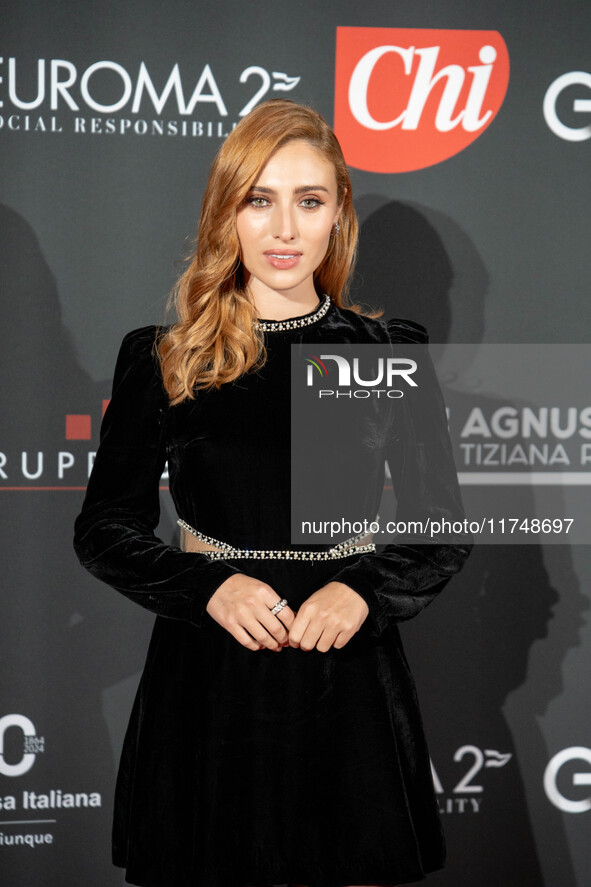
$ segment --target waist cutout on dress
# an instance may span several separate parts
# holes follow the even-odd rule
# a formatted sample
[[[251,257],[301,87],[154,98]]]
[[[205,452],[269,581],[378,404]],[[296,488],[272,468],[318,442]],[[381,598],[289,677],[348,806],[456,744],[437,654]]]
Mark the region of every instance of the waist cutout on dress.
[[[183,551],[205,553],[210,559],[239,558],[295,560],[330,560],[348,557],[352,554],[369,553],[375,553],[375,544],[371,542],[372,534],[360,534],[343,541],[324,551],[288,549],[283,550],[238,548],[202,533],[194,528],[182,519],[178,519],[177,523],[181,529],[181,547]]]

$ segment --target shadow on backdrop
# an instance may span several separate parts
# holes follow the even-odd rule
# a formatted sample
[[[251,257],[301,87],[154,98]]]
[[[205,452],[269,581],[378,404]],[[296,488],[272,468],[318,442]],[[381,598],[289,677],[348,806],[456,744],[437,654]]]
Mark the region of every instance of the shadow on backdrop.
[[[133,688],[123,695],[120,711],[111,709],[109,689],[133,680],[143,664],[153,618],[88,575],[79,565],[72,548],[73,523],[81,505],[83,492],[64,490],[2,490],[2,558],[4,615],[2,627],[2,714],[18,713],[30,718],[46,745],[26,774],[15,777],[0,776],[0,795],[17,797],[17,811],[2,810],[2,819],[57,819],[57,824],[46,828],[54,834],[54,845],[23,853],[20,846],[0,856],[4,884],[19,887],[50,883],[63,887],[107,887],[123,884],[122,873],[110,864],[111,806],[119,748],[131,705]],[[0,408],[4,423],[0,451],[7,456],[1,486],[45,486],[67,484],[69,480],[56,481],[58,452],[96,448],[102,399],[110,395],[110,383],[95,383],[80,367],[70,338],[62,322],[56,283],[31,226],[16,212],[0,204],[0,262],[4,328]],[[63,793],[100,792],[103,805],[98,809],[21,810],[22,791],[45,793],[60,789]],[[65,414],[93,414],[94,440],[82,443],[65,440]],[[5,734],[5,761],[14,763],[22,758],[23,733],[12,727]],[[38,453],[43,453],[43,471],[36,480],[22,477],[21,452],[27,452],[29,474],[39,471]],[[34,831],[35,827],[3,826],[3,834]]]
[[[562,689],[560,668],[567,650],[578,644],[584,598],[580,592],[569,549],[564,546],[564,582],[559,592],[550,585],[541,546],[476,546],[463,571],[423,615],[402,627],[402,635],[421,698],[423,716],[437,778],[438,795],[448,844],[448,866],[428,879],[436,887],[538,887],[545,883],[538,848],[550,840],[554,857],[560,859],[561,887],[575,887],[576,882],[561,816],[542,793],[542,776],[549,757],[536,717]],[[412,319],[428,327],[431,343],[481,342],[484,332],[484,313],[488,276],[477,250],[457,224],[440,212],[369,195],[356,204],[361,221],[360,256],[351,299],[385,309],[383,316]],[[554,611],[562,602],[569,615],[561,619],[561,633],[545,649],[544,674],[538,674],[520,720],[520,736],[515,740],[503,712],[508,695],[526,682],[529,652],[534,642],[546,639]],[[451,413],[466,415],[471,395],[444,389],[444,396]],[[517,757],[516,750],[527,748],[527,759]],[[481,396],[473,402],[486,407]],[[523,496],[528,500],[531,492],[524,488]]]

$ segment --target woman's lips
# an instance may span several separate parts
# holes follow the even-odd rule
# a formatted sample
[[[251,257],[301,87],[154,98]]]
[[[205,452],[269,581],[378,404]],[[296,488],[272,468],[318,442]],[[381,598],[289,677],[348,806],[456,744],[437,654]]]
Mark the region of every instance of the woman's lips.
[[[265,258],[270,265],[277,269],[289,269],[295,267],[299,261],[302,255],[300,252],[279,250],[269,250],[264,253]]]

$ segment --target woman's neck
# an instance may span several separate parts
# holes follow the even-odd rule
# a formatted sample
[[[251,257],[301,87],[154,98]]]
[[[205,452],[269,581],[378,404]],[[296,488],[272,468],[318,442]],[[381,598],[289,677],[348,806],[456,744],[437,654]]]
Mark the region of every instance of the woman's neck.
[[[255,306],[257,317],[265,319],[278,321],[307,314],[315,310],[322,303],[315,291],[309,294],[289,296],[270,291],[269,293],[248,294],[251,301]]]

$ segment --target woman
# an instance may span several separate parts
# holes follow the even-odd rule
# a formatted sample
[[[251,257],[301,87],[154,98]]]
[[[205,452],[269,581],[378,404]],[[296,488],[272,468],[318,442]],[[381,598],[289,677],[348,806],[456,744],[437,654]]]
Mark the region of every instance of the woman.
[[[284,883],[323,887],[410,882],[443,865],[444,849],[416,697],[396,626],[429,603],[464,562],[469,546],[390,544],[378,556],[373,545],[357,539],[337,548],[290,545],[290,350],[292,344],[425,342],[425,329],[407,321],[384,322],[345,305],[345,288],[355,256],[357,227],[347,169],[336,138],[323,119],[308,108],[278,99],[256,107],[230,134],[215,159],[205,193],[195,253],[176,290],[179,320],[169,328],[142,328],[125,336],[116,366],[113,391],[84,505],[76,524],[75,547],[82,563],[96,576],[158,615],[125,741],[116,789],[113,860],[127,869],[127,882],[145,887],[235,887]],[[384,450],[375,451],[380,493],[387,455],[400,508],[411,502],[413,513],[457,515],[461,510],[441,397],[433,390],[428,437],[422,439],[408,414],[404,435],[392,435]],[[159,516],[158,485],[166,460],[183,535],[183,550],[154,536]],[[422,501],[427,489],[437,491],[434,500]]]

